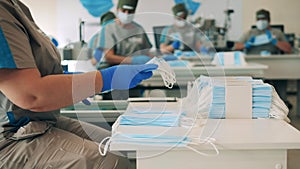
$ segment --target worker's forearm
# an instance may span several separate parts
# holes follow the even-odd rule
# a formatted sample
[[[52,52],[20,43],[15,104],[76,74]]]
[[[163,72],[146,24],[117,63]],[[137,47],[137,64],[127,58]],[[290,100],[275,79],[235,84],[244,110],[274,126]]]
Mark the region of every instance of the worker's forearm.
[[[113,54],[106,54],[105,56],[106,62],[113,65],[116,64],[130,64],[131,62],[131,57],[125,57]]]
[[[161,44],[160,47],[161,54],[162,53],[169,53],[174,51],[174,47],[173,49],[172,45]]]
[[[32,104],[32,105],[29,109],[33,111],[46,111],[53,110],[68,106],[78,102],[88,97],[100,92],[102,88],[102,81],[101,72],[97,71],[87,73],[74,75],[52,75],[44,77],[36,84],[36,87],[39,88],[35,93],[35,99]]]
[[[278,41],[276,45],[278,48],[286,53],[291,53],[291,49],[292,51],[290,44],[287,42],[282,41]]]
[[[243,50],[245,47],[243,43],[237,42],[236,44],[235,42],[234,50]]]
[[[2,81],[0,81],[0,88],[2,93],[7,97],[15,104],[21,108],[39,112],[44,111],[48,111],[58,109],[67,106],[71,105],[88,97],[95,94],[100,92],[103,86],[101,73],[97,71],[82,74],[70,75],[49,75],[41,78],[39,71],[34,68],[30,69],[24,69],[0,70],[0,76]]]

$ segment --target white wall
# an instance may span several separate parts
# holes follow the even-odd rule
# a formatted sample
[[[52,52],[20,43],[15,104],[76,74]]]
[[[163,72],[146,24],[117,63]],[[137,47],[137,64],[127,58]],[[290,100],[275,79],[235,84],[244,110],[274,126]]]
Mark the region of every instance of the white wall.
[[[243,28],[245,32],[249,27],[255,23],[255,12],[260,9],[264,8],[270,11],[271,15],[271,24],[284,24],[286,33],[296,33],[296,35],[300,36],[300,21],[299,23],[300,15],[300,0],[244,0],[243,13],[244,13],[243,20]]]
[[[269,9],[271,12],[272,23],[276,24],[277,23],[284,24],[287,32],[295,32],[300,36],[300,22],[297,22],[300,16],[300,12],[299,8],[300,4],[300,0],[289,0],[285,1],[281,0],[202,0],[194,0],[201,2],[201,5],[194,17],[202,16],[206,18],[209,17],[214,17],[218,26],[223,26],[225,17],[224,10],[228,8],[234,9],[235,12],[231,15],[232,21],[232,27],[229,33],[229,39],[236,40],[240,37],[243,32],[249,29],[249,27],[255,23],[255,11],[261,8]],[[95,18],[88,14],[88,13],[81,4],[79,0],[52,0],[48,1],[32,0],[21,0],[30,7],[34,18],[39,26],[47,33],[55,36],[58,40],[61,46],[63,46],[69,42],[74,42],[79,40],[79,19],[86,21],[85,31],[85,39],[86,41],[99,30],[99,26],[93,26],[88,23],[99,23],[99,18]],[[137,12],[136,21],[142,25],[148,33],[152,33],[152,25],[164,25],[171,24],[173,20],[171,9],[174,4],[174,0],[140,0],[138,5]],[[149,35],[149,39],[153,42],[153,36]],[[111,10],[115,12],[117,7],[113,7]],[[116,5],[118,0],[113,0]]]

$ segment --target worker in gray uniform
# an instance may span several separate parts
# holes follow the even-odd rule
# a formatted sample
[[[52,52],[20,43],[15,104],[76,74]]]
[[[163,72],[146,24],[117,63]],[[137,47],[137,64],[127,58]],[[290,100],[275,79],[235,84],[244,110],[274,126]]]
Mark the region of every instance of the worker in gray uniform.
[[[23,3],[18,0],[1,0],[0,5],[0,117],[0,169],[25,168],[57,168],[64,169],[69,168],[92,169],[96,168],[107,169],[128,169],[129,163],[126,158],[110,153],[102,157],[98,151],[98,143],[106,137],[112,135],[109,131],[94,125],[65,117],[60,115],[60,108],[72,105],[94,94],[115,89],[126,89],[134,87],[143,80],[152,76],[152,70],[156,69],[157,65],[150,64],[146,65],[123,65],[111,67],[106,69],[79,74],[63,74],[59,52],[49,39],[39,28],[34,22],[29,10]]]
[[[138,1],[139,0],[119,0],[117,6],[117,14],[116,12],[117,19],[113,22],[105,26],[105,28],[101,31],[104,31],[104,38],[100,39],[104,41],[99,43],[104,45],[105,51],[105,61],[109,66],[121,64],[131,64],[135,65],[139,64],[143,64],[149,61],[152,57],[149,52],[152,45],[149,40],[147,35],[141,25],[133,21]],[[129,97],[138,97],[142,96],[142,90],[139,88],[133,88],[135,89],[120,91],[122,90],[115,90],[109,93],[103,94],[103,99],[125,100]]]
[[[169,26],[166,26],[163,30],[161,34],[160,43],[160,51],[163,53],[171,53],[175,51],[173,50],[190,51],[194,51],[199,52],[201,45],[201,38],[203,38],[200,33],[193,25],[187,22],[186,19],[188,15],[188,11],[184,4],[179,3],[172,7],[172,10],[175,17],[174,20],[174,24]]]
[[[281,30],[273,28],[270,25],[271,18],[270,17],[270,12],[264,9],[256,11],[256,28],[247,31],[235,45],[234,48],[236,50],[244,50],[246,54],[259,54],[263,55],[268,54],[266,55],[273,54],[281,54],[282,52],[287,54],[290,53],[292,49],[291,46],[286,39],[284,34]],[[287,99],[287,91],[286,93],[287,85],[287,80],[270,80],[269,83],[273,85],[280,96],[285,102],[290,109],[292,106]]]

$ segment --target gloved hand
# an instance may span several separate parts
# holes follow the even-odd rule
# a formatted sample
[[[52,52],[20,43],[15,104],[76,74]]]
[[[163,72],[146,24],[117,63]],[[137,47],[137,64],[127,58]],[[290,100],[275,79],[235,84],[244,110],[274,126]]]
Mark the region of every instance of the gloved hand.
[[[251,45],[252,47],[255,41],[255,36],[251,36],[249,40],[244,44],[245,48],[247,49],[251,48]]]
[[[119,65],[100,70],[100,72],[102,75],[103,83],[102,92],[111,90],[115,89],[120,90],[124,90],[132,88],[136,86],[143,80],[150,78],[152,75],[152,71],[158,68],[158,65],[154,64],[145,64],[141,65]]]
[[[167,55],[164,55],[162,58],[166,61],[178,60],[178,57],[175,56],[171,54]]]
[[[97,61],[98,63],[101,59],[103,54],[103,50],[97,49],[95,49],[94,53],[94,57]]]
[[[265,31],[268,38],[274,46],[275,45],[276,45],[278,41],[275,37],[274,39],[270,30],[267,30]]]
[[[131,64],[145,64],[146,63],[150,60],[152,59],[148,56],[144,55],[140,55],[138,56],[133,56],[131,62]]]
[[[174,40],[172,44],[171,44],[174,49],[179,49],[179,48],[181,44],[181,42],[177,40],[175,40],[175,42]]]

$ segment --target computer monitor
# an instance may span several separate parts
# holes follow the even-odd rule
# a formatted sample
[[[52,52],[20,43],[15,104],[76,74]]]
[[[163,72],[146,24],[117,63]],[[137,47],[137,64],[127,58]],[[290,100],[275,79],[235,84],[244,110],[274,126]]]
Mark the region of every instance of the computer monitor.
[[[160,47],[160,39],[163,29],[167,26],[154,26],[153,29],[154,38],[155,42],[155,46],[158,50]]]

